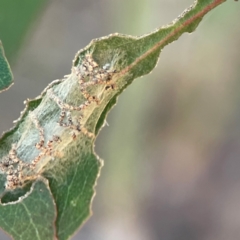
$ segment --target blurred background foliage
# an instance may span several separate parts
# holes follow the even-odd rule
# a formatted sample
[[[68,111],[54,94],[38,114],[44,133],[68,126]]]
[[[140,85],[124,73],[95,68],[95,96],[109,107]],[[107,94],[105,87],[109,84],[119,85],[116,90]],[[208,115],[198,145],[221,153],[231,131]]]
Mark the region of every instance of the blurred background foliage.
[[[238,24],[240,20],[239,4],[232,1],[228,1],[206,16],[194,34],[185,34],[176,42],[166,47],[161,55],[159,64],[151,75],[138,79],[120,96],[118,104],[109,115],[107,120],[108,124],[101,132],[96,142],[96,153],[106,161],[98,184],[93,206],[94,215],[72,239],[77,240],[120,240],[124,239],[135,240],[237,240],[240,235],[240,163],[239,159],[240,149],[240,74],[239,70],[240,60],[239,48],[240,38],[240,29]],[[70,72],[72,59],[77,51],[87,45],[91,39],[117,32],[133,35],[141,35],[170,22],[194,1],[192,0],[111,0],[50,0],[24,0],[20,1],[8,0],[0,0],[0,36],[13,69],[16,84],[8,91],[0,94],[0,132],[12,127],[12,121],[16,119],[23,108],[22,102],[27,98],[35,98],[49,82]],[[0,239],[10,239],[2,233]]]
[[[17,53],[21,46],[26,35],[37,19],[38,14],[46,4],[47,0],[34,0],[36,1],[24,0],[19,1],[11,0],[6,1],[2,0],[0,2],[0,38],[4,45],[5,51],[7,54],[8,58],[11,63],[16,59]]]

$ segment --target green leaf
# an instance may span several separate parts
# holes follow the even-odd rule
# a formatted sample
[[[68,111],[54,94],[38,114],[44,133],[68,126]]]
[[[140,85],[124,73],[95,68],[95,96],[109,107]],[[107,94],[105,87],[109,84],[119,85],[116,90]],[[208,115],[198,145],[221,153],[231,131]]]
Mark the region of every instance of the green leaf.
[[[55,232],[55,228],[54,223],[56,216],[56,210],[52,195],[48,186],[48,184],[45,179],[44,181],[38,180],[32,186],[29,193],[23,198],[9,204],[0,204],[0,224],[3,229],[10,234],[16,240],[30,240],[34,239],[38,240],[49,239],[54,239]]]
[[[60,173],[64,175],[64,182],[58,179],[54,178],[50,178],[50,186],[53,196],[55,196],[55,199],[58,210],[58,215],[57,219],[56,224],[58,231],[58,239],[67,239],[79,228],[80,224],[84,222],[88,218],[90,214],[90,207],[94,193],[93,187],[95,184],[96,178],[99,173],[101,163],[92,152],[91,146],[89,142],[89,146],[84,150],[87,153],[80,153],[76,147],[72,147],[72,149],[69,149],[69,154],[66,158],[65,165],[63,165],[64,169],[65,170]],[[67,163],[68,157],[69,157],[74,164]]]
[[[0,168],[2,172],[0,180],[0,193],[4,202],[18,207],[19,203],[14,203],[14,199],[22,195],[29,199],[27,186],[40,178],[47,179],[53,199],[57,207],[56,232],[58,239],[63,240],[68,239],[90,215],[93,196],[97,178],[103,162],[94,154],[94,142],[100,129],[104,124],[107,114],[116,103],[118,95],[136,78],[149,73],[155,67],[162,49],[170,43],[176,40],[185,32],[193,32],[205,14],[225,0],[199,0],[182,14],[171,24],[143,37],[134,37],[118,34],[113,34],[107,37],[94,40],[85,48],[78,52],[73,62],[72,72],[62,79],[52,82],[35,100],[26,100],[26,108],[18,119],[14,128],[9,132],[5,133],[0,141]],[[52,220],[45,220],[48,226],[52,225]],[[29,218],[36,212],[29,210]],[[41,204],[41,200],[36,200],[35,205]],[[29,219],[22,222],[23,226]],[[43,231],[39,226],[38,232]],[[0,217],[4,215],[0,210]],[[14,219],[13,214],[10,218]]]
[[[13,84],[13,76],[9,65],[4,53],[4,50],[1,41],[0,42],[0,92],[7,89],[8,88]]]

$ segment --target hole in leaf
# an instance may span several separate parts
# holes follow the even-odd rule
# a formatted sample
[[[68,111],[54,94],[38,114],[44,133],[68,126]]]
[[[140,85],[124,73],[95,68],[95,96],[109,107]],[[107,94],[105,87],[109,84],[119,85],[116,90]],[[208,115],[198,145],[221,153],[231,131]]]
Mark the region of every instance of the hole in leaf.
[[[12,202],[18,201],[19,198],[23,196],[29,192],[32,185],[32,182],[27,183],[23,188],[18,188],[12,191],[9,191],[5,193],[1,199],[2,204],[4,204]]]

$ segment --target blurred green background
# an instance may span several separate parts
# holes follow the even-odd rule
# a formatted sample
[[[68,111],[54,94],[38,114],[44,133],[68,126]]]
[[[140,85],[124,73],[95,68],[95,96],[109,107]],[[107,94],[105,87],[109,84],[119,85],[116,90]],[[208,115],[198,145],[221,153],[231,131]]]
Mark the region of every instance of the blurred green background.
[[[96,153],[106,161],[99,180],[93,207],[94,215],[72,239],[77,240],[227,240],[237,240],[240,234],[240,104],[240,29],[238,24],[240,20],[240,4],[233,1],[228,1],[205,17],[195,33],[182,36],[178,41],[166,47],[162,53],[158,66],[150,75],[136,80],[120,97],[117,105],[108,116],[108,125],[101,132],[96,143]],[[0,95],[0,132],[12,127],[12,121],[18,118],[25,99],[36,97],[48,83],[69,73],[72,60],[76,52],[87,45],[91,39],[117,32],[133,35],[142,35],[170,22],[194,1],[192,0],[79,0],[24,0],[20,1],[8,0],[0,0],[0,37],[13,70],[15,81],[14,87]],[[0,240],[10,239],[1,232]]]

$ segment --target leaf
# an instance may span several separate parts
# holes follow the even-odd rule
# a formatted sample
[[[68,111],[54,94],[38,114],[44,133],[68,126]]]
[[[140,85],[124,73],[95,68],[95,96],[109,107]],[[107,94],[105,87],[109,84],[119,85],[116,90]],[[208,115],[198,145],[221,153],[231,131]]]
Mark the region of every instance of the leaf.
[[[202,0],[197,2],[177,18],[173,23],[150,34],[139,38],[118,34],[113,34],[107,37],[94,40],[85,48],[79,51],[74,60],[71,74],[67,75],[62,79],[52,82],[35,100],[26,100],[26,108],[22,113],[15,126],[10,132],[5,133],[0,141],[0,151],[2,175],[0,179],[0,188],[3,201],[10,203],[18,196],[28,194],[28,190],[21,187],[36,181],[40,176],[48,180],[51,193],[57,208],[56,229],[58,239],[63,240],[68,239],[90,215],[90,210],[97,178],[103,162],[95,155],[93,148],[96,137],[104,123],[109,110],[115,105],[118,96],[135,78],[145,75],[152,71],[158,61],[159,55],[164,46],[176,40],[185,32],[193,32],[205,14],[225,0]],[[31,216],[35,212],[29,212]],[[50,219],[48,225],[52,224]],[[6,189],[8,194],[6,198]]]
[[[38,240],[45,239],[54,239],[55,234],[55,230],[54,223],[56,216],[56,211],[54,202],[50,190],[46,181],[37,180],[32,186],[30,192],[23,198],[9,204],[0,205],[0,223],[3,229],[11,235],[14,239],[19,240],[30,240],[34,239]]]
[[[4,53],[4,50],[1,41],[0,42],[0,92],[7,89],[8,88],[13,84],[13,76],[9,65]]]

